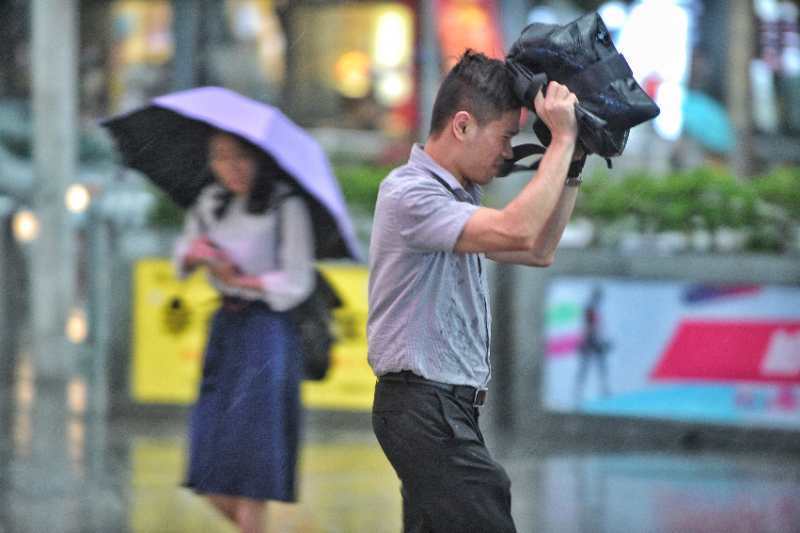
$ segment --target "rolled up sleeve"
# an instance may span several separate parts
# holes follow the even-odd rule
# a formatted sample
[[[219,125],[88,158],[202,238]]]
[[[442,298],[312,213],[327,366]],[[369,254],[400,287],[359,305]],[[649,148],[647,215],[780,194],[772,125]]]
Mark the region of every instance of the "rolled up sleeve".
[[[395,215],[401,234],[411,248],[427,251],[452,251],[468,219],[478,210],[479,206],[459,201],[437,182],[432,180],[415,183],[398,194],[398,211]]]

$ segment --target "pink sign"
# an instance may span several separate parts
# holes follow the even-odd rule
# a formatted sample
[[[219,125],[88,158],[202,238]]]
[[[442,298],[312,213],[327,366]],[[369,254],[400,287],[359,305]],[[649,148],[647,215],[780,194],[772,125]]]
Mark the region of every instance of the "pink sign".
[[[750,322],[685,320],[680,324],[654,369],[650,378],[657,380],[743,381],[777,383],[800,383],[800,321],[768,321]]]

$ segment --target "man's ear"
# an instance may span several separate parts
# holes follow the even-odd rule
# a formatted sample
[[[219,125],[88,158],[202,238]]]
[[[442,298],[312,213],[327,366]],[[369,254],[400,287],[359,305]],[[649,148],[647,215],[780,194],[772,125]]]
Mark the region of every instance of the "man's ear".
[[[451,126],[453,130],[453,135],[460,140],[464,140],[472,126],[473,120],[471,115],[466,111],[457,111],[451,122]]]

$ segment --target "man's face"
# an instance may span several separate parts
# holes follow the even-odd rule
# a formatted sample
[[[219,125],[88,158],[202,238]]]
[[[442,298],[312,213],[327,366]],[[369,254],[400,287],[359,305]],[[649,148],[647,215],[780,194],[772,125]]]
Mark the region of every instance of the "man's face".
[[[512,110],[506,112],[499,118],[481,126],[473,119],[472,127],[464,140],[461,161],[462,174],[468,181],[480,185],[486,185],[498,174],[505,160],[513,157],[513,152],[511,140],[519,131],[520,110]]]

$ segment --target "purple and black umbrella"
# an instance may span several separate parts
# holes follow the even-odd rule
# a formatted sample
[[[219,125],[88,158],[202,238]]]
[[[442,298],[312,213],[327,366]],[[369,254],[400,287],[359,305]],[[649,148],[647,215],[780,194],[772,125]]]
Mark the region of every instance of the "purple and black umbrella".
[[[186,208],[192,205],[203,188],[213,180],[207,168],[207,150],[209,137],[216,130],[222,130],[240,137],[262,150],[274,160],[287,177],[296,183],[309,202],[316,236],[318,258],[339,258],[362,259],[343,195],[326,155],[315,139],[276,108],[220,87],[203,87],[159,96],[146,106],[100,122],[114,137],[125,166],[141,172],[181,207]]]

